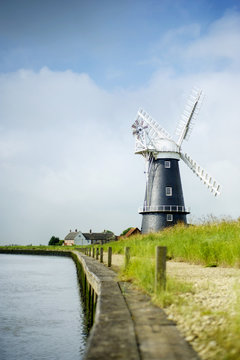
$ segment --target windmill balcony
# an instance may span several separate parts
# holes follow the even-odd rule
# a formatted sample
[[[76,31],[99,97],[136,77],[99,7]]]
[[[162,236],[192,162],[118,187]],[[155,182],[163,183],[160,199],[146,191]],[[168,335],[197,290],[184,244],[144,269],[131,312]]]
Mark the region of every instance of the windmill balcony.
[[[138,209],[139,214],[140,213],[151,212],[177,212],[186,213],[190,213],[190,208],[186,208],[185,206],[173,205],[160,205],[158,206],[143,206]]]

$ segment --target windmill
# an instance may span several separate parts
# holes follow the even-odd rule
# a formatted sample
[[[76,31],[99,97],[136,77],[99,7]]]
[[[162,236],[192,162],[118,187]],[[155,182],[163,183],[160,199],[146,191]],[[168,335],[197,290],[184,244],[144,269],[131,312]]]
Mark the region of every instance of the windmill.
[[[163,128],[143,110],[138,110],[137,117],[132,127],[135,138],[135,154],[140,154],[146,159],[146,186],[145,197],[143,207],[139,208],[139,213],[143,215],[142,220],[142,233],[156,232],[168,226],[172,226],[180,222],[187,223],[186,216],[191,212],[185,207],[179,169],[179,160],[182,159],[186,164],[209,189],[215,196],[220,195],[220,186],[216,180],[211,176],[187,154],[182,151],[182,146],[183,140],[188,140],[191,133],[194,122],[198,114],[203,98],[203,94],[201,90],[193,89],[188,101],[181,119],[176,130],[177,139],[175,142],[167,131]]]

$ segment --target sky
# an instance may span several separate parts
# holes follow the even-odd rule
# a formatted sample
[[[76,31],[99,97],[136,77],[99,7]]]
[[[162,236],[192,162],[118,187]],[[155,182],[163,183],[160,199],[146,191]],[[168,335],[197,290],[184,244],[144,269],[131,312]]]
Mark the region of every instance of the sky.
[[[203,90],[205,97],[198,117],[189,141],[183,144],[182,149],[222,184],[222,193],[216,199],[181,160],[180,167],[185,203],[191,210],[188,222],[197,222],[213,216],[237,219],[239,215],[240,192],[238,184],[240,177],[239,142],[240,124],[239,94],[240,90],[240,4],[238,0],[195,0],[124,0],[120,1],[100,0],[57,0],[0,0],[0,227],[1,231],[0,244],[47,244],[52,235],[64,238],[70,229],[75,230],[100,232],[107,229],[119,234],[125,229],[131,226],[141,227],[141,218],[137,208],[143,204],[145,187],[144,162],[142,157],[134,154],[134,139],[131,128],[139,108],[143,108],[173,136],[192,88],[196,86]]]

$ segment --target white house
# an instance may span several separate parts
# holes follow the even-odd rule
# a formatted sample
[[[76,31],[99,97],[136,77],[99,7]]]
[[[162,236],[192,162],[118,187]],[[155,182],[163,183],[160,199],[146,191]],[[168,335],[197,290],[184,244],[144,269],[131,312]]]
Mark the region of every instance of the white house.
[[[74,233],[70,230],[69,234],[65,237],[64,241],[64,245],[68,246],[77,245],[83,246],[84,245],[99,244],[103,244],[108,242],[117,240],[117,237],[112,232],[108,231],[104,231],[101,233],[93,233],[90,229],[90,233],[82,233],[81,231],[77,231],[77,228]]]
[[[64,238],[64,245],[68,246],[77,245],[84,246],[82,245],[87,245],[91,244],[91,240],[87,240],[84,236],[81,231],[77,231],[77,228],[74,233],[70,230],[69,234]]]

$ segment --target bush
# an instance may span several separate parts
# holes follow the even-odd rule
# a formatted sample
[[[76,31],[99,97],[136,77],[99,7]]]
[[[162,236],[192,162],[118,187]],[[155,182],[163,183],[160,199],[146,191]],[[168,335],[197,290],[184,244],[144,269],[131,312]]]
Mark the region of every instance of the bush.
[[[60,239],[58,237],[52,236],[50,240],[49,241],[48,245],[52,245],[55,246],[58,245],[62,245],[60,243]]]

